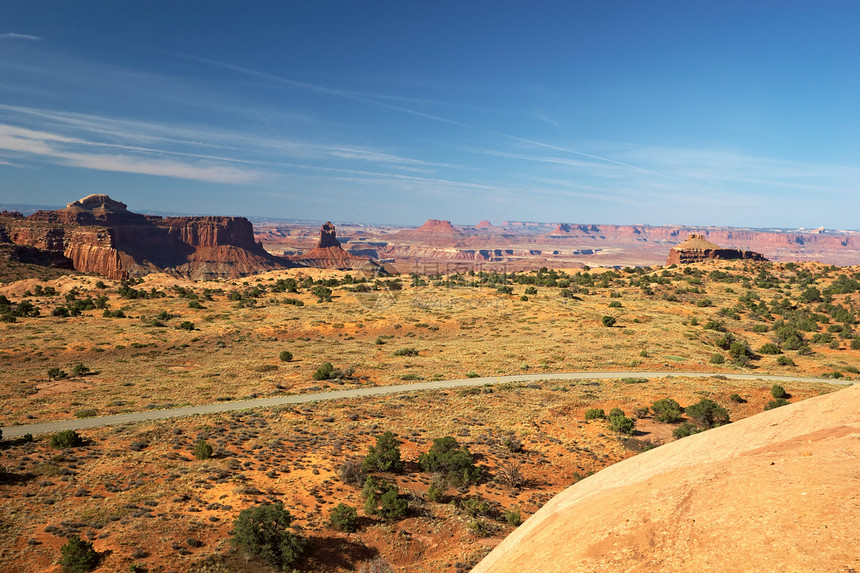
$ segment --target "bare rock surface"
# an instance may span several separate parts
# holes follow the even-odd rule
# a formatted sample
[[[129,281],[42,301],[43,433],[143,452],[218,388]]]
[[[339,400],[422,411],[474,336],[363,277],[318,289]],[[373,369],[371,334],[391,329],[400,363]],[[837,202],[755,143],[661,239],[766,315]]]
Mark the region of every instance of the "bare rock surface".
[[[556,496],[502,542],[472,571],[479,572],[574,572],[597,571],[663,572],[686,571],[822,572],[850,573],[860,569],[860,384],[844,390],[769,411],[659,447],[609,467],[581,481]]]

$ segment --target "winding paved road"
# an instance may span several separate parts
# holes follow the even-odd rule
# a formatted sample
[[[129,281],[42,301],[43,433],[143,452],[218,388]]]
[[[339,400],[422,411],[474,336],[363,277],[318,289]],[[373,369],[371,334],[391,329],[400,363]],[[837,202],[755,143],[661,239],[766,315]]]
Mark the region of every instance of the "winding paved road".
[[[770,375],[681,372],[579,372],[575,373],[531,374],[436,381],[388,386],[376,386],[316,393],[224,402],[214,404],[158,410],[154,410],[107,416],[23,425],[2,428],[2,438],[16,438],[28,433],[36,435],[56,432],[69,429],[75,430],[138,422],[266,407],[309,402],[430,390],[480,386],[490,384],[552,380],[610,379],[633,378],[702,377],[722,376],[728,379],[749,380],[760,380],[770,382],[800,382],[851,385],[852,382],[820,378]]]

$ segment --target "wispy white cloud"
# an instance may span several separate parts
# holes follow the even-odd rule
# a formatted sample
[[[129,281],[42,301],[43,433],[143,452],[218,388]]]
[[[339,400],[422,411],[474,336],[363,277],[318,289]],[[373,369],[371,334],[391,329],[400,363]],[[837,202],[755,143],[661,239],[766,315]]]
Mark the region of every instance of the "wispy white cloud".
[[[0,39],[26,40],[33,41],[38,41],[42,40],[42,37],[29,34],[25,34],[10,32],[6,33],[0,33]]]
[[[94,146],[99,146],[103,144],[43,131],[39,131],[10,125],[0,124],[0,150],[4,150],[25,159],[40,159],[67,166],[100,170],[171,177],[210,182],[239,184],[252,182],[261,178],[262,174],[258,171],[222,165],[212,162],[184,162],[158,157],[147,157],[124,154],[108,154],[89,151]]]

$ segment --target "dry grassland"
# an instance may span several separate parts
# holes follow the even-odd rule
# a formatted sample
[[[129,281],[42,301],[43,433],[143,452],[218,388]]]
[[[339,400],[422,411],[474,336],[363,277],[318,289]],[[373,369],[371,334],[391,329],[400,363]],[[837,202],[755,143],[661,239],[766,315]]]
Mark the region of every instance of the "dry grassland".
[[[239,558],[229,541],[234,519],[241,510],[265,501],[282,500],[313,547],[302,569],[317,571],[465,571],[512,529],[501,515],[517,507],[525,518],[562,489],[591,472],[672,439],[672,426],[643,415],[632,438],[612,432],[604,421],[583,421],[586,409],[620,407],[628,415],[660,398],[673,397],[685,407],[707,396],[728,409],[733,421],[760,412],[771,397],[769,384],[704,376],[699,379],[552,381],[347,400],[85,431],[85,446],[59,451],[42,439],[4,443],[0,570],[39,571],[50,569],[70,533],[93,540],[107,570],[186,571],[266,570],[265,566]],[[0,391],[5,425],[330,389],[462,377],[591,370],[662,370],[855,376],[860,350],[851,348],[857,291],[833,295],[831,301],[803,301],[811,285],[823,292],[842,273],[851,277],[854,270],[811,265],[701,264],[702,276],[671,269],[667,284],[629,285],[643,274],[619,272],[611,284],[569,285],[571,297],[563,298],[560,287],[515,285],[511,295],[486,287],[422,285],[404,276],[402,290],[353,294],[351,285],[332,287],[332,302],[319,302],[306,286],[297,293],[271,291],[280,278],[344,278],[341,271],[294,270],[269,273],[238,281],[194,282],[151,274],[133,288],[166,292],[165,298],[133,299],[119,297],[118,284],[95,277],[65,276],[43,282],[31,278],[0,287],[0,292],[16,304],[37,286],[56,288],[58,296],[26,296],[42,313],[0,325]],[[410,505],[406,519],[391,522],[360,512],[360,531],[340,534],[328,525],[328,512],[340,502],[362,508],[361,491],[340,481],[336,471],[347,458],[362,458],[376,437],[389,429],[397,435],[407,467],[401,475],[387,475]],[[447,491],[447,501],[479,497],[489,503],[490,514],[473,518],[451,503],[434,503],[426,497],[431,477],[416,464],[435,438],[447,435],[468,446],[487,477],[477,485]],[[805,309],[821,318],[837,304],[852,316],[850,321],[818,318],[817,333],[803,330],[804,347],[777,355],[755,354],[747,365],[734,364],[731,353],[715,345],[726,332],[703,328],[712,319],[754,351],[778,338],[773,326],[787,315],[735,308],[751,290],[759,297],[752,304],[791,299],[794,316]],[[50,314],[74,287],[77,299],[105,297],[109,311],[122,310],[126,318],[103,318],[101,308],[63,319]],[[784,384],[794,401],[837,389],[827,384]],[[313,380],[313,372],[325,361],[354,373],[335,380]],[[195,460],[191,450],[200,438],[216,447],[213,459]],[[520,489],[506,486],[502,469],[515,465],[526,480]],[[779,283],[754,284],[763,269]],[[49,381],[49,368],[59,368],[71,376]],[[733,281],[707,277],[714,269],[737,277]],[[505,446],[506,437],[523,442],[519,453]],[[76,364],[84,364],[91,372],[72,376]],[[602,325],[606,314],[618,320],[612,329]],[[254,286],[268,287],[256,297],[247,294]],[[283,349],[293,353],[293,361],[279,360]],[[416,349],[417,355],[394,355],[401,349]],[[715,353],[725,356],[724,364],[710,363]],[[788,356],[794,365],[778,365],[779,356]],[[228,300],[231,292],[246,293],[242,300]],[[735,392],[747,401],[739,404],[728,397]],[[178,327],[184,321],[193,322],[193,331]],[[287,298],[301,300],[305,306],[284,303]]]

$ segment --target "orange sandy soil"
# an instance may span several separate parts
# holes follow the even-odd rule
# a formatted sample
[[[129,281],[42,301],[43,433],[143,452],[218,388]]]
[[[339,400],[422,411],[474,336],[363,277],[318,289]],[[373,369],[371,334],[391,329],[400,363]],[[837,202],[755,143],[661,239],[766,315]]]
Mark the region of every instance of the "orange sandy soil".
[[[166,292],[167,298],[129,300],[118,297],[115,283],[105,279],[106,289],[96,288],[97,277],[70,275],[44,282],[32,278],[0,286],[0,293],[17,302],[37,285],[55,287],[61,295],[25,298],[40,308],[41,316],[0,324],[0,397],[6,407],[0,420],[4,426],[88,415],[105,415],[139,410],[370,385],[386,385],[414,381],[543,372],[657,370],[825,375],[836,371],[852,379],[860,362],[860,350],[852,349],[848,339],[833,334],[835,344],[811,344],[811,355],[785,350],[795,365],[780,366],[776,356],[761,355],[747,367],[736,366],[715,343],[721,334],[702,326],[714,318],[755,350],[775,339],[773,331],[753,331],[774,321],[755,320],[742,311],[737,320],[719,316],[721,307],[734,307],[748,290],[739,283],[766,268],[783,281],[779,288],[751,288],[765,303],[779,296],[796,300],[803,288],[795,279],[801,268],[820,276],[815,283],[821,290],[839,274],[857,270],[806,264],[800,266],[704,263],[698,266],[705,272],[696,286],[679,270],[652,269],[650,276],[672,275],[670,284],[652,284],[653,295],[627,283],[627,273],[610,286],[592,285],[572,298],[561,298],[559,287],[540,287],[523,302],[526,285],[513,285],[513,295],[487,288],[435,286],[426,276],[422,286],[410,286],[410,277],[403,276],[403,290],[362,294],[349,292],[346,286],[333,287],[333,301],[320,303],[307,287],[296,293],[266,292],[246,302],[227,300],[230,291],[245,292],[255,286],[271,286],[278,278],[344,278],[345,272],[308,269],[273,272],[234,281],[195,282],[160,274],[148,276],[134,288]],[[100,308],[69,319],[50,316],[72,288],[79,290],[78,298],[106,296],[110,310],[123,310],[128,318],[103,318]],[[352,378],[315,382],[311,374],[326,360],[338,368],[355,367]],[[47,369],[58,366],[68,373],[80,362],[92,371],[87,376],[48,381]],[[190,289],[199,296],[207,288],[213,290],[212,300],[199,299],[204,309],[189,308],[189,300],[176,294],[173,286]],[[707,277],[716,268],[736,276],[735,282],[718,282]],[[859,294],[834,295],[834,302],[854,309]],[[159,327],[150,324],[162,310],[174,315]],[[615,328],[603,328],[600,318],[606,314],[618,318]],[[419,356],[394,356],[397,349],[417,349]],[[293,352],[293,362],[281,362],[278,357],[281,350]],[[727,361],[720,366],[709,362],[714,354],[723,354]],[[195,325],[192,331],[177,328],[186,319]],[[284,303],[288,298],[301,300],[304,307]],[[606,270],[592,270],[597,277]]]
[[[670,395],[686,406],[708,396],[728,408],[734,421],[759,412],[770,398],[770,385],[709,377],[698,379],[675,378],[635,383],[619,381],[555,381],[526,385],[513,385],[311,404],[295,408],[249,411],[82,432],[86,445],[61,451],[50,447],[47,440],[4,442],[1,490],[3,506],[0,571],[58,571],[59,548],[73,532],[91,541],[104,556],[100,570],[125,571],[133,564],[147,571],[266,571],[265,565],[245,560],[230,544],[232,522],[241,510],[266,501],[282,501],[296,519],[299,533],[311,540],[311,550],[299,569],[310,571],[464,571],[473,565],[514,528],[502,521],[502,511],[518,507],[525,519],[556,494],[585,475],[670,440],[673,426],[647,418],[638,420],[635,437],[614,434],[604,421],[583,422],[585,409],[622,407],[629,416],[634,409]],[[362,458],[377,436],[388,429],[398,435],[406,468],[402,475],[379,474],[396,484],[410,505],[405,520],[390,522],[364,515],[360,490],[341,482],[336,471],[347,458]],[[469,530],[471,519],[451,503],[433,503],[425,498],[431,475],[419,471],[418,455],[428,450],[434,438],[452,434],[472,451],[487,477],[480,485],[447,492],[451,500],[479,497],[492,505],[491,515],[477,518],[488,532],[480,537]],[[354,535],[337,532],[327,524],[330,510],[340,502],[359,508],[361,527]],[[505,487],[497,469],[503,461],[518,465],[527,482],[520,490]],[[785,384],[794,402],[836,389],[831,385]],[[200,438],[215,446],[215,457],[204,461],[193,459],[192,448]],[[513,453],[502,444],[507,436],[521,439],[523,452]],[[728,398],[735,391],[748,401],[739,405]]]

